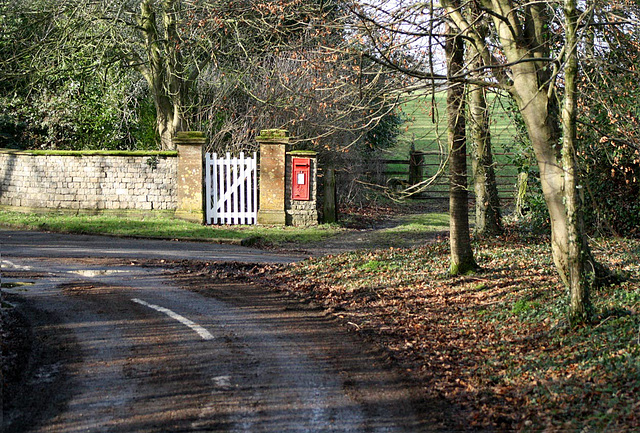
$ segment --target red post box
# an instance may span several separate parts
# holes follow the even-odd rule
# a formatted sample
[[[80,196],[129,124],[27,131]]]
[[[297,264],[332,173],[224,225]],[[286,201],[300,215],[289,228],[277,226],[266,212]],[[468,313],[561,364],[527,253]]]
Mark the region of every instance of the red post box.
[[[310,158],[292,158],[292,200],[310,200]]]

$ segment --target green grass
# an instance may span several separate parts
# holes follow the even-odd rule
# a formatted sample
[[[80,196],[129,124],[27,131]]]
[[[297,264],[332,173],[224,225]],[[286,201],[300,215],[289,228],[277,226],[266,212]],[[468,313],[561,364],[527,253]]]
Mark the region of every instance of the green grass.
[[[128,217],[109,215],[74,215],[55,213],[38,214],[7,211],[0,211],[0,227],[33,230],[40,230],[64,233],[110,235],[115,236],[149,238],[209,241],[214,242],[237,243],[244,245],[271,246],[302,246],[316,244],[330,238],[346,233],[348,230],[336,224],[319,225],[314,227],[294,227],[247,225],[221,226],[208,226],[164,216],[155,216],[143,218],[132,216]],[[448,230],[449,216],[445,213],[403,215],[394,219],[396,226],[376,230],[366,236],[366,248],[382,248],[389,247],[402,248],[415,246],[430,238],[430,234]]]
[[[276,245],[285,242],[297,242],[301,243],[318,241],[338,234],[343,230],[336,226],[326,225],[304,228],[292,227],[246,226],[208,226],[167,217],[136,218],[105,215],[66,215],[53,213],[43,214],[29,214],[6,211],[0,211],[0,227],[82,234],[97,234],[119,236],[228,242],[252,244],[257,242]]]
[[[370,244],[375,247],[381,248],[390,247],[402,248],[415,246],[422,243],[427,239],[430,239],[429,235],[435,232],[445,231],[449,229],[449,215],[446,213],[431,213],[427,214],[415,214],[402,216],[398,225],[388,228],[378,230],[371,234]]]
[[[429,213],[427,214],[419,214],[407,215],[404,219],[404,223],[398,227],[388,231],[394,231],[398,230],[407,231],[435,231],[448,229],[449,225],[449,213]]]
[[[431,151],[438,150],[438,141],[445,150],[447,146],[447,131],[446,94],[441,92],[434,95],[433,102],[430,95],[408,98],[402,107],[402,111],[407,118],[404,131],[401,136],[399,145],[394,149],[394,153],[408,155],[412,142],[416,150]],[[489,94],[488,103],[491,113],[491,123],[490,127],[493,149],[495,153],[502,153],[510,151],[513,141],[513,137],[516,131],[502,105],[506,97]],[[500,157],[497,162],[502,162]]]

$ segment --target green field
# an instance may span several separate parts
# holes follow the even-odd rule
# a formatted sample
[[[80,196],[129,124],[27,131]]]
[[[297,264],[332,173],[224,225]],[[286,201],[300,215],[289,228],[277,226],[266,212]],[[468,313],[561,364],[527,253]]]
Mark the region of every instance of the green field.
[[[412,96],[408,97],[400,109],[407,120],[396,150],[401,153],[408,154],[411,144],[414,143],[416,150],[438,150],[438,141],[446,150],[446,140],[447,136],[446,125],[447,118],[446,113],[446,95],[443,91],[434,95]],[[503,106],[507,97],[488,94],[488,102],[491,112],[491,135],[494,152],[501,153],[509,151],[513,142],[513,137],[516,131]]]
[[[441,150],[447,151],[446,108],[446,95],[443,91],[432,95],[416,95],[407,97],[401,108],[402,114],[406,121],[396,147],[391,150],[389,158],[408,159],[412,144],[416,150],[435,153],[424,155],[427,175],[432,175],[437,169],[440,162],[447,157],[436,154]],[[511,153],[516,131],[503,106],[507,97],[489,94],[488,101],[491,112],[491,135],[498,186],[503,198],[510,198],[513,192],[517,174],[516,168],[512,165],[510,156],[505,154]],[[408,170],[407,165],[393,165],[388,167],[389,171],[396,172],[404,172]],[[442,178],[441,185],[432,187],[431,190],[441,192],[447,191],[446,178]]]

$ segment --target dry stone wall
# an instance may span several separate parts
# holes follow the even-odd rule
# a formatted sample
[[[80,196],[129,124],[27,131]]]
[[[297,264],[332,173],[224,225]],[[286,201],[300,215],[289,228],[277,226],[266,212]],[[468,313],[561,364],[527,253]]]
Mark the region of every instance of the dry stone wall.
[[[10,152],[0,152],[0,206],[41,209],[93,210],[97,211],[114,210],[134,210],[139,211],[162,210],[170,211],[176,209],[177,203],[176,194],[177,158],[170,156],[125,156],[103,155],[66,156],[54,155],[35,155]]]

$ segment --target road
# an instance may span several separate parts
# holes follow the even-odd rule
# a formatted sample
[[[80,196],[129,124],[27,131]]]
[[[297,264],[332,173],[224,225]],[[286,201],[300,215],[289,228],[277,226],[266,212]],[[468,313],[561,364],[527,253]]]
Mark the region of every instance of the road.
[[[158,265],[158,259],[197,259],[211,261],[282,262],[299,259],[235,246],[58,235],[28,232],[4,231],[2,235],[2,263],[4,282],[19,281],[33,284],[4,289],[7,298],[31,323],[32,356],[20,387],[12,388],[12,402],[4,413],[3,431],[52,432],[410,432],[427,430],[420,420],[417,400],[400,376],[386,366],[386,362],[372,350],[319,311],[304,307],[280,295],[249,284],[221,284],[177,274]],[[155,259],[155,266],[138,266],[133,259]],[[196,284],[199,290],[184,290]]]
[[[121,238],[105,236],[59,234],[30,231],[0,230],[2,249],[1,253],[8,257],[53,257],[57,258],[110,257],[138,259],[191,259],[207,261],[226,261],[276,263],[286,263],[303,259],[305,256],[268,253],[261,250],[226,244],[215,244],[200,242],[179,242],[175,241]]]

